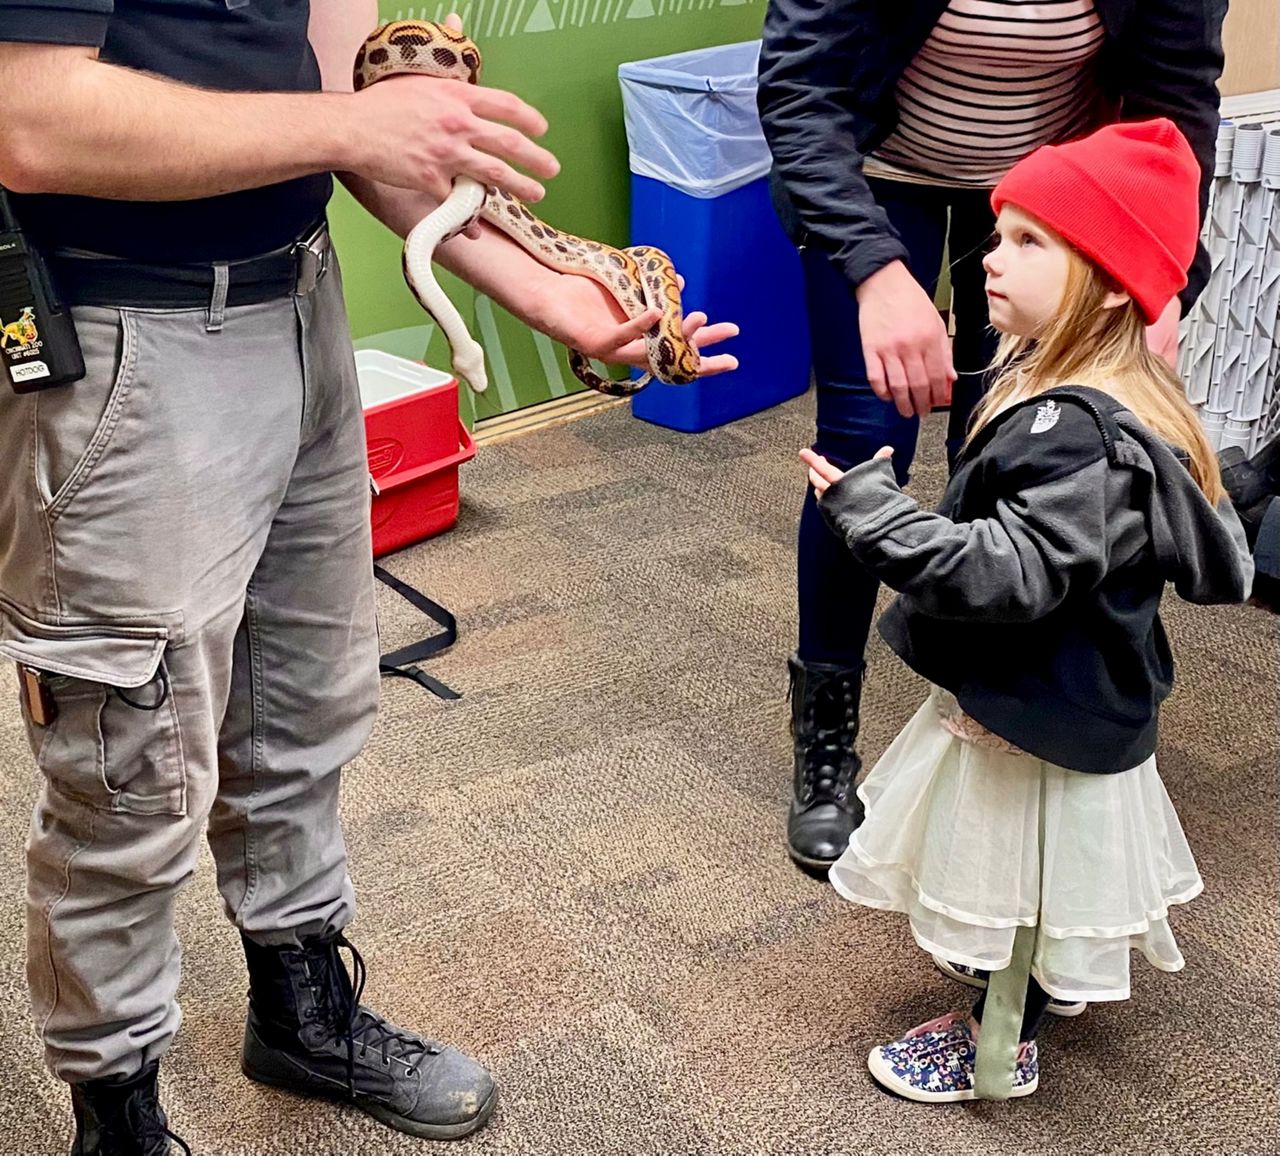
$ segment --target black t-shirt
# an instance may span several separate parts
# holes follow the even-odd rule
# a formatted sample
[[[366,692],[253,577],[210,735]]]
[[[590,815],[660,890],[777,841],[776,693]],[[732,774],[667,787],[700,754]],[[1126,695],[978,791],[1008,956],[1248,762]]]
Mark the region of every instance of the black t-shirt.
[[[0,0],[0,41],[98,46],[103,61],[165,76],[198,87],[227,91],[319,91],[321,76],[307,37],[310,0]],[[45,248],[76,248],[148,262],[175,263],[233,260],[274,250],[289,244],[321,216],[332,190],[332,176],[324,173],[272,185],[203,199],[168,202],[131,202],[62,195],[13,196],[19,218]],[[153,147],[163,151],[166,142],[157,138]]]

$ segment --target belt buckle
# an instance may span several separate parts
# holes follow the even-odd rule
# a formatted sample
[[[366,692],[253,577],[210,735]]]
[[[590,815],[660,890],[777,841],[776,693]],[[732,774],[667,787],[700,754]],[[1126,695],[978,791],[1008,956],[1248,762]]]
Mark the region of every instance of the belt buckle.
[[[326,273],[328,266],[329,247],[327,227],[321,224],[307,239],[296,242],[291,250],[295,263],[295,294],[301,296],[311,293]]]

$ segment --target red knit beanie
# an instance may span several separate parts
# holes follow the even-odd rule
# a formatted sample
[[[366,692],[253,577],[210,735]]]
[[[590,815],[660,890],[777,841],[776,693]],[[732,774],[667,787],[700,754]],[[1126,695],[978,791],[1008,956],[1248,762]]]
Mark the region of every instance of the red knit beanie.
[[[1005,203],[1011,203],[1039,219],[1106,271],[1131,295],[1149,324],[1155,321],[1173,296],[1186,285],[1199,234],[1200,166],[1185,137],[1169,119],[1109,125],[1082,139],[1060,145],[1041,147],[1012,168],[994,190],[990,201],[997,214]]]

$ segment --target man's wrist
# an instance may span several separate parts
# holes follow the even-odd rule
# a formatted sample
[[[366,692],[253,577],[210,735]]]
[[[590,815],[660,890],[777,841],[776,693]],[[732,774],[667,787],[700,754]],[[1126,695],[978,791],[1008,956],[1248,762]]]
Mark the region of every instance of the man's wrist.
[[[369,163],[368,145],[360,121],[359,108],[353,93],[335,93],[312,94],[309,99],[324,102],[326,107],[319,109],[315,122],[319,127],[318,146],[322,155],[324,167],[335,173],[351,173],[358,176],[363,174]]]

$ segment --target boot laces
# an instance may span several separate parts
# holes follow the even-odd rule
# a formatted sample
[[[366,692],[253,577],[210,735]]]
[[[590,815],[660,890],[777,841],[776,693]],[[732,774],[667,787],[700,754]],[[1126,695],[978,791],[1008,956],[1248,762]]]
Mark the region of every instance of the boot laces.
[[[852,681],[857,674],[827,678],[805,699],[803,718],[805,744],[802,767],[803,781],[814,803],[827,802],[843,803],[850,789],[859,764],[852,754],[858,727],[858,713],[852,702]]]
[[[150,1140],[162,1137],[177,1144],[186,1156],[191,1156],[191,1150],[184,1140],[169,1129],[160,1111],[158,1100],[140,1089],[127,1099],[122,1117],[137,1139]]]
[[[362,1060],[371,1052],[381,1055],[383,1066],[389,1066],[393,1059],[403,1063],[410,1073],[415,1072],[426,1057],[439,1054],[439,1045],[396,1027],[360,1005],[367,977],[367,968],[362,956],[344,935],[338,934],[332,942],[332,951],[324,968],[306,968],[307,985],[313,996],[313,1001],[304,1018],[319,1023],[330,1031],[335,1042],[345,1043],[347,1054],[348,1093],[355,1099],[355,1068],[357,1056]],[[344,968],[339,955],[340,948],[351,953],[353,990],[347,1007],[342,1007],[346,994],[328,968]]]

